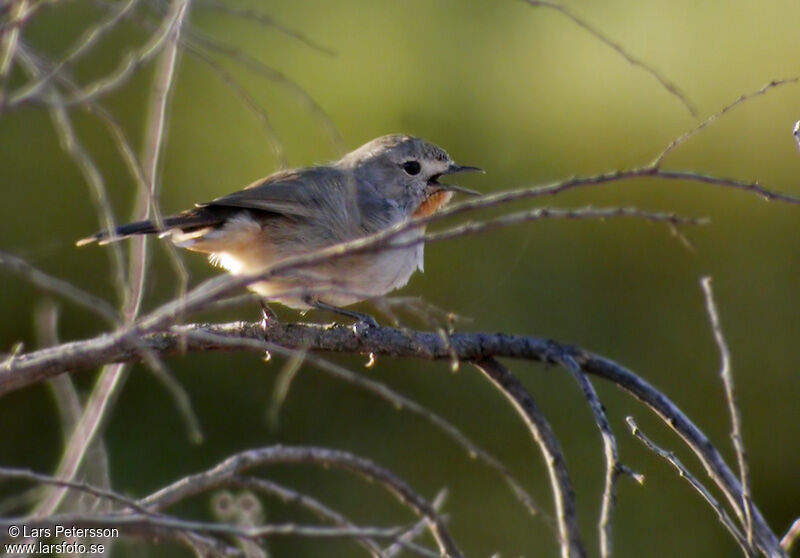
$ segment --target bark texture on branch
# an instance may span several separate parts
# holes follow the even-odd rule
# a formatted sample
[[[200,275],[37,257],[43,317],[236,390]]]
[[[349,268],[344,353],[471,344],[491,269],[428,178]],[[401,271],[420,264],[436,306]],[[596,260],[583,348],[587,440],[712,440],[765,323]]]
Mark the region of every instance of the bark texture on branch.
[[[446,337],[437,332],[425,332],[384,327],[359,329],[349,326],[309,324],[272,324],[265,330],[261,323],[234,322],[218,324],[192,324],[172,327],[165,331],[137,336],[131,331],[123,331],[28,353],[13,355],[0,365],[0,395],[61,374],[111,363],[141,360],[144,351],[152,351],[160,355],[213,351],[242,351],[263,352],[273,346],[323,352],[367,354],[428,359],[456,359],[477,363],[495,357],[516,358],[563,365],[568,369],[570,360],[578,364],[582,372],[598,376],[614,383],[640,400],[663,419],[691,448],[733,508],[738,511],[742,500],[741,484],[709,439],[669,398],[635,373],[612,361],[579,348],[544,338],[496,333],[454,333]],[[777,538],[755,505],[752,511],[757,547],[767,556],[786,556]]]

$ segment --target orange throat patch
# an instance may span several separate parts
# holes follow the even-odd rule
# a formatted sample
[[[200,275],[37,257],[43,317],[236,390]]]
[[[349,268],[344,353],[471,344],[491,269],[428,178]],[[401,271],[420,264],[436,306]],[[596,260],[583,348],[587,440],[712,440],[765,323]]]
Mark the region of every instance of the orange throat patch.
[[[440,190],[428,196],[413,213],[413,217],[417,218],[422,217],[426,217],[435,213],[448,202],[452,197],[454,193],[450,191]]]

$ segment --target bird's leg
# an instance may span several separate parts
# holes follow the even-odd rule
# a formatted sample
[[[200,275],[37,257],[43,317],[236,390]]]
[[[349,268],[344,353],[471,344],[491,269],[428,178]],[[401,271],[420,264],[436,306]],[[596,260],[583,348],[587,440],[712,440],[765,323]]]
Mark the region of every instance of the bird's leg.
[[[371,327],[379,327],[377,320],[375,318],[368,314],[346,309],[325,303],[313,297],[306,297],[304,300],[305,303],[314,308],[327,311],[352,318]]]

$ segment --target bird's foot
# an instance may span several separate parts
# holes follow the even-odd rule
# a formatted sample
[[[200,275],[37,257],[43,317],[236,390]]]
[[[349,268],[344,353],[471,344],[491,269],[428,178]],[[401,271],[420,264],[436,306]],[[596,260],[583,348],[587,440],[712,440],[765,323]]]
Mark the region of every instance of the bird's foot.
[[[324,310],[337,314],[355,319],[357,323],[354,325],[362,324],[367,327],[378,328],[379,324],[375,318],[368,314],[347,309],[328,304],[310,297],[303,301],[310,306],[317,309]]]

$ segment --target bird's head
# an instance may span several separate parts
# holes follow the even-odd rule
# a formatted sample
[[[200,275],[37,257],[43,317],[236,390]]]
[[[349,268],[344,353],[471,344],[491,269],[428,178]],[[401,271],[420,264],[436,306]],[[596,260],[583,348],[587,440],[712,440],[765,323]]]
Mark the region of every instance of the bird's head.
[[[443,176],[463,172],[484,172],[476,167],[458,165],[450,157],[447,152],[435,145],[422,139],[407,135],[388,135],[373,140],[343,157],[337,164],[340,168],[351,169],[357,179],[370,184],[378,195],[396,201],[409,215],[424,216],[434,213],[450,200],[455,191],[472,195],[481,194],[456,185],[439,183]]]

